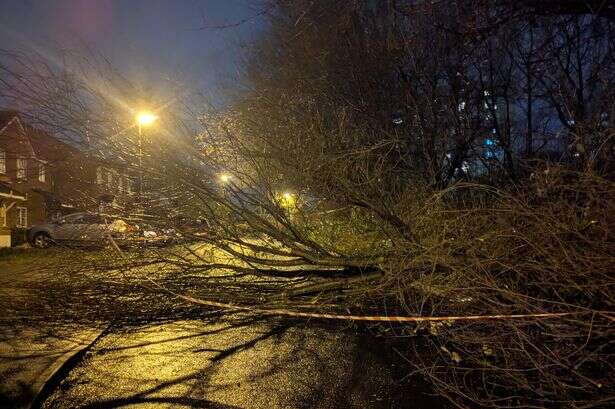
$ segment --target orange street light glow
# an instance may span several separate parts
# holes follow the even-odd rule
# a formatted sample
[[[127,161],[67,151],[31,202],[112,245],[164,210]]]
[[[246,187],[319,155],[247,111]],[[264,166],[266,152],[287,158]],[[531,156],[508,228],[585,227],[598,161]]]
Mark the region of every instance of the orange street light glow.
[[[158,119],[158,117],[150,112],[144,111],[143,111],[137,114],[137,121],[139,125],[149,125]]]
[[[297,202],[297,198],[295,194],[290,192],[285,192],[283,193],[282,193],[279,199],[280,204],[283,208],[292,209],[296,207]]]

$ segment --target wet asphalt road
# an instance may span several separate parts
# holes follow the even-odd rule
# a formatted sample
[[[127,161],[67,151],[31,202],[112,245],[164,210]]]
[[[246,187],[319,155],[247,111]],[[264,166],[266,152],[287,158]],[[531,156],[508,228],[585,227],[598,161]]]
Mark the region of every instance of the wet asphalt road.
[[[401,408],[444,408],[443,403],[424,394],[430,390],[420,386],[397,385],[395,380],[406,374],[406,369],[396,374],[396,360],[385,353],[382,340],[329,323],[269,319],[265,320],[245,314],[209,315],[211,311],[203,310],[196,319],[144,325],[122,323],[95,342],[83,358],[61,372],[60,382],[51,384],[42,406],[46,408],[110,408],[127,407],[150,408],[200,407],[211,408]],[[81,276],[60,275],[55,269],[40,270],[26,263],[11,266],[9,275],[5,261],[1,266],[4,273],[0,279],[0,340],[11,349],[0,369],[0,407],[11,407],[12,403],[21,404],[31,401],[33,388],[30,372],[41,372],[70,347],[66,343],[103,327],[109,323],[100,321],[88,327],[87,319],[80,324],[58,321],[56,312],[63,314],[59,302],[71,295],[71,309],[88,312],[113,307],[122,310],[121,297],[86,297],[85,290],[91,289],[89,280],[79,287]],[[114,294],[123,287],[102,287],[101,294]],[[29,305],[35,305],[38,319],[33,320],[21,314],[30,314]],[[150,306],[155,309],[165,298],[150,298]],[[95,278],[98,283],[117,279],[106,272],[105,277]],[[47,321],[41,318],[48,315],[57,319]],[[100,314],[101,319],[110,315]]]
[[[346,331],[310,326],[290,326],[284,323],[255,323],[246,318],[237,320],[205,324],[201,321],[188,321],[142,327],[111,333],[95,344],[83,361],[69,372],[65,379],[44,403],[44,408],[111,408],[124,407],[157,408],[191,407],[256,409],[273,408],[424,408],[439,407],[427,397],[402,393],[394,384],[390,368],[374,348],[367,346],[362,338]]]

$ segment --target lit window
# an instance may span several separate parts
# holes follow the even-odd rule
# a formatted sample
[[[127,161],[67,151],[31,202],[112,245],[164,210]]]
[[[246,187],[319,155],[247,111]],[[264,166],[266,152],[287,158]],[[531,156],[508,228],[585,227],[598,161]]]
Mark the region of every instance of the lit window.
[[[46,179],[46,169],[44,164],[43,163],[39,163],[39,169],[38,180],[43,183],[45,183]]]
[[[23,207],[16,207],[18,213],[17,216],[18,216],[17,223],[17,227],[27,227],[28,225],[28,212],[27,208]]]
[[[17,179],[26,179],[27,175],[27,160],[24,158],[17,158],[16,164],[17,166]]]
[[[0,149],[0,173],[5,174],[6,172],[6,152],[2,149]]]
[[[109,171],[107,174],[107,187],[108,189],[112,189],[113,185],[113,175],[112,171]]]

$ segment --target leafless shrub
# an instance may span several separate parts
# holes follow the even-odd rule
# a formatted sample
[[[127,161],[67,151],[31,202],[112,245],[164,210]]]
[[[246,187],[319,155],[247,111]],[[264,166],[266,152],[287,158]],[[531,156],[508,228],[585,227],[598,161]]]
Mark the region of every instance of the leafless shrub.
[[[613,356],[609,349],[613,334],[613,283],[612,278],[613,252],[613,183],[590,173],[575,173],[558,166],[536,167],[532,180],[518,190],[506,192],[478,185],[458,185],[438,195],[424,215],[424,226],[430,226],[432,245],[421,251],[406,264],[398,267],[390,282],[396,283],[407,274],[414,278],[396,288],[410,312],[422,308],[435,308],[428,313],[455,315],[478,315],[577,311],[580,315],[531,321],[473,322],[466,324],[456,322],[426,327],[431,334],[427,343],[435,362],[424,358],[425,349],[418,349],[412,359],[419,371],[431,379],[440,392],[458,404],[479,403],[486,406],[514,407],[568,406],[575,407],[606,406],[613,395],[612,368]]]

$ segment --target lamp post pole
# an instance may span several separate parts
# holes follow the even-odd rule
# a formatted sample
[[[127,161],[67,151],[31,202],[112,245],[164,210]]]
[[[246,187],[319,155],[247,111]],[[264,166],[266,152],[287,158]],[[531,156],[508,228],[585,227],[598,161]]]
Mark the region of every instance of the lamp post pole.
[[[138,127],[138,177],[137,196],[140,207],[142,204],[143,182],[143,142],[142,127],[152,124],[153,122],[157,120],[157,116],[152,113],[145,111],[141,111],[143,112],[138,113],[136,119]]]
[[[138,123],[138,183],[137,198],[140,207],[142,203],[142,188],[143,180],[142,157],[142,124],[140,120]]]

